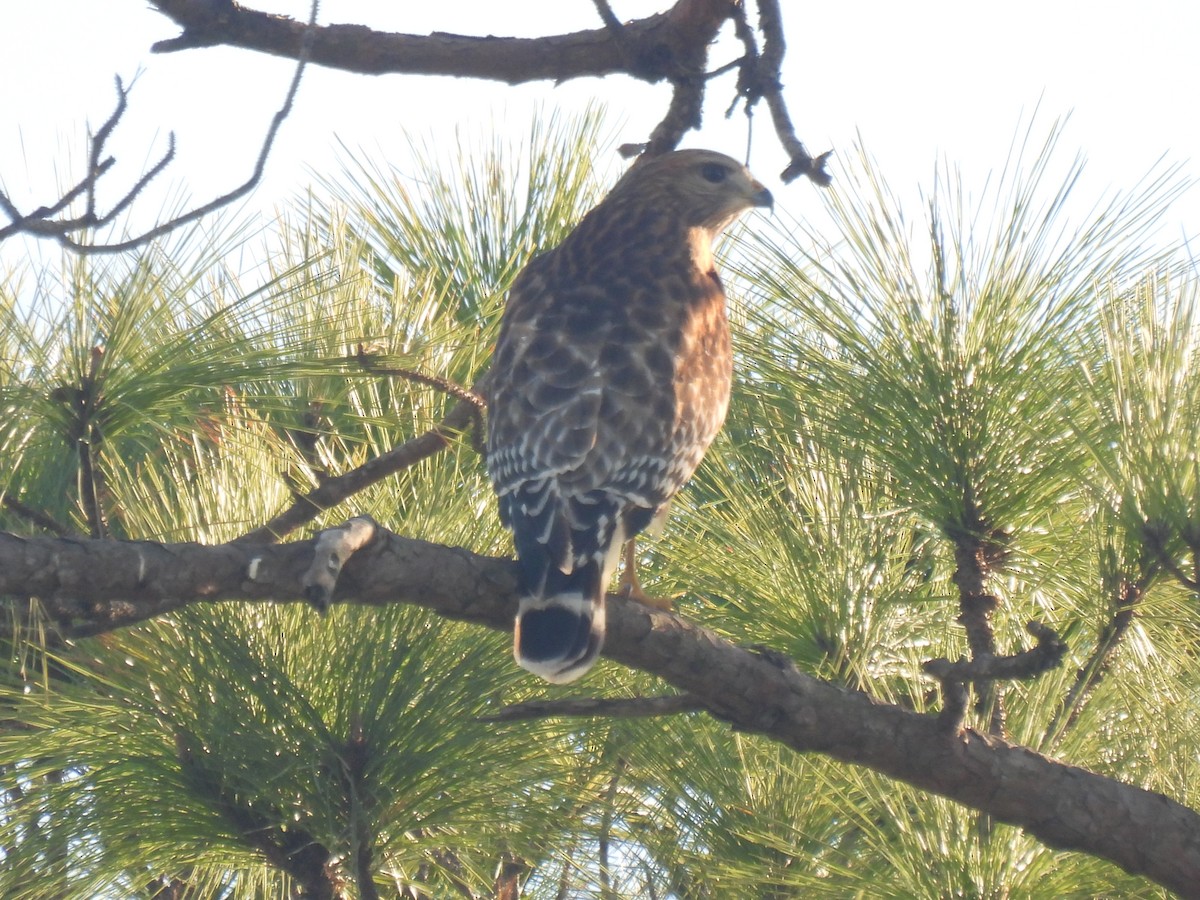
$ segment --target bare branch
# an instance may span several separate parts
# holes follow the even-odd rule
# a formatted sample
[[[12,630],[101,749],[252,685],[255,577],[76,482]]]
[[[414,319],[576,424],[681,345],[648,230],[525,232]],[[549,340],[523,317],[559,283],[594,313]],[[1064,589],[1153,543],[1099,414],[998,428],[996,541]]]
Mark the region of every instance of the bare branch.
[[[362,344],[358,344],[356,359],[363,369],[370,373],[390,377],[395,377],[432,387],[469,404],[472,418],[472,447],[482,456],[486,451],[486,435],[484,417],[488,404],[482,394],[473,389],[466,388],[443,377],[401,367],[391,367],[378,365]]]
[[[239,537],[237,543],[256,544],[273,543],[315,518],[322,512],[338,504],[360,490],[434,455],[448,447],[453,437],[471,425],[478,415],[478,407],[472,402],[462,400],[432,429],[407,441],[354,469],[339,476],[328,477],[315,489],[296,499],[291,505],[263,525]]]
[[[673,61],[698,44],[708,45],[730,13],[727,0],[677,0],[673,9],[619,26],[624,39],[618,43],[610,27],[533,38],[487,37],[436,32],[429,35],[385,33],[354,24],[330,24],[312,29],[310,59],[314,64],[365,74],[404,73],[478,78],[516,84],[547,79],[559,83],[578,77],[601,77],[619,72],[652,83],[669,75]],[[214,3],[209,0],[151,0],[152,5],[182,28],[181,36],[154,44],[152,52],[170,52],[201,47],[228,45],[294,59],[298,58],[307,27],[293,19],[249,9],[232,2]]]
[[[237,201],[258,186],[280,127],[290,113],[306,63],[310,62],[354,72],[432,74],[485,78],[514,84],[535,80],[626,74],[646,82],[670,81],[674,87],[669,107],[647,142],[625,145],[622,152],[660,154],[677,147],[683,135],[701,124],[707,80],[731,67],[740,67],[739,90],[749,110],[760,97],[767,98],[778,133],[792,161],[782,176],[787,182],[804,173],[821,185],[830,183],[823,166],[828,153],[813,160],[796,137],[783,100],[779,72],[785,48],[778,0],[760,0],[760,23],[767,39],[761,56],[754,50],[740,5],[726,0],[678,0],[669,11],[622,24],[606,0],[593,0],[604,28],[536,38],[477,37],[439,33],[423,36],[381,33],[358,25],[316,25],[317,1],[313,2],[307,23],[242,7],[231,0],[152,0],[153,5],[183,28],[180,36],[153,45],[153,52],[166,52],[220,45],[236,46],[296,59],[297,66],[282,106],[271,119],[252,173],[244,184],[133,238],[105,244],[89,243],[80,233],[113,223],[175,158],[175,137],[170,133],[167,152],[105,213],[97,211],[96,184],[114,165],[114,157],[104,155],[105,144],[126,110],[129,90],[117,79],[118,102],[114,111],[91,139],[86,176],[54,203],[24,214],[0,191],[0,210],[12,221],[0,229],[0,240],[20,233],[50,239],[77,253],[115,253],[134,249]],[[732,18],[737,23],[748,54],[710,73],[705,71],[708,48],[724,23]],[[82,196],[86,207],[80,216],[59,217]]]
[[[86,230],[107,225],[128,208],[154,178],[163,172],[175,156],[175,135],[170,133],[168,150],[107,213],[98,214],[96,210],[95,189],[98,181],[116,161],[110,156],[101,160],[105,144],[127,107],[128,92],[120,78],[116,79],[118,102],[115,111],[90,140],[88,172],[83,179],[54,204],[23,215],[1,191],[0,207],[12,221],[0,231],[0,241],[19,233],[52,238],[67,249],[83,254],[118,253],[139,247],[236,201],[254,189],[260,181],[280,126],[290,113],[307,60],[309,41],[301,40],[298,53],[298,62],[283,104],[272,118],[251,175],[243,184],[184,214],[174,217],[135,237],[113,243],[99,244],[82,241],[75,235]],[[82,194],[86,197],[85,212],[80,216],[61,219],[54,218]],[[314,0],[311,9],[309,28],[313,26],[318,5]]]
[[[824,167],[832,150],[812,158],[797,136],[782,94],[781,67],[786,48],[781,13],[778,0],[758,0],[759,26],[764,36],[763,49],[756,68],[754,88],[767,102],[778,138],[792,160],[779,176],[786,183],[804,175],[818,185],[828,186],[833,180]]]
[[[649,140],[645,147],[645,153],[650,156],[660,155],[675,149],[686,132],[699,127],[702,123],[702,115],[705,83],[703,78],[691,75],[681,75],[671,80],[674,88],[671,101],[664,117],[652,132]]]

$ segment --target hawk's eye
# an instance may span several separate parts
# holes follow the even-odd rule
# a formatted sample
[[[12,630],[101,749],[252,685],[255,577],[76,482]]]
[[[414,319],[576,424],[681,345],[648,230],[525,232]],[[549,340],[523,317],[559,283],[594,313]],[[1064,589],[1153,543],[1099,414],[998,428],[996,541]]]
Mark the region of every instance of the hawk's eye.
[[[729,169],[725,166],[718,163],[708,163],[703,166],[701,170],[702,176],[708,181],[715,184],[723,182],[729,174]]]

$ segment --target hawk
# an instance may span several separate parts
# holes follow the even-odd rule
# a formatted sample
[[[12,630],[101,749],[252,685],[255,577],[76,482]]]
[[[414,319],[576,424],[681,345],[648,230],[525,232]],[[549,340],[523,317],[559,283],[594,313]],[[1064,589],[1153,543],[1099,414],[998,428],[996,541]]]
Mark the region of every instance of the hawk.
[[[605,593],[624,544],[666,512],[667,505],[693,473],[725,418],[731,387],[731,346],[722,285],[714,266],[712,241],[746,209],[772,206],[772,196],[736,159],[708,150],[682,150],[636,163],[557,247],[532,259],[514,281],[502,319],[489,382],[487,465],[504,525],[512,530],[519,563],[519,610],[515,622],[514,654],[519,665],[554,683],[570,682],[585,673],[598,657],[605,634]],[[629,553],[625,580],[639,594]]]

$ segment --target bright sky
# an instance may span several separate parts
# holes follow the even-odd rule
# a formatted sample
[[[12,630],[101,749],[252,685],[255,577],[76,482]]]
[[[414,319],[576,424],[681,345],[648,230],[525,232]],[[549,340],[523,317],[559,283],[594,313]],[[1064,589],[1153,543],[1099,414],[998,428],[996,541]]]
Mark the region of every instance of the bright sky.
[[[1078,150],[1087,160],[1080,207],[1085,210],[1107,192],[1132,188],[1158,160],[1182,164],[1184,176],[1200,179],[1200,121],[1195,43],[1200,33],[1200,4],[1192,0],[1052,0],[979,3],[954,0],[810,2],[784,0],[789,48],[784,80],[796,129],[813,154],[833,147],[849,158],[860,135],[892,189],[905,198],[931,185],[935,162],[943,157],[961,168],[970,187],[1003,168],[1015,132],[1038,108],[1039,139],[1060,116],[1072,116],[1059,149],[1065,165]],[[114,199],[165,149],[167,132],[175,131],[179,152],[163,182],[200,203],[244,181],[293,70],[291,62],[224,47],[152,56],[148,47],[178,30],[142,0],[0,0],[0,184],[26,209],[58,198],[59,186],[79,176],[85,156],[85,123],[98,128],[114,107],[113,75],[138,79],[127,114],[109,147],[119,165],[105,180]],[[537,109],[578,110],[592,97],[607,100],[619,142],[643,140],[661,115],[669,89],[620,78],[512,87],[475,81],[393,75],[374,77],[308,68],[295,111],[282,129],[264,181],[245,207],[268,214],[311,183],[311,171],[336,171],[339,143],[402,163],[406,133],[450,139],[454,124],[498,122],[520,134]],[[320,22],[354,22],[392,31],[531,35],[598,27],[593,0],[440,0],[436,4],[385,0],[323,0]],[[818,206],[814,188],[804,180],[783,188],[776,177],[786,162],[762,109],[758,115],[751,166],[791,214],[802,217]],[[711,87],[704,130],[684,142],[744,155],[745,119],[723,120],[733,86],[729,78]],[[1200,188],[1180,200],[1164,229],[1163,242],[1200,236]],[[671,0],[612,0],[617,16],[630,20],[670,6]],[[243,0],[248,6],[307,18],[307,0]],[[139,205],[134,228],[152,224],[166,195],[161,191]],[[27,242],[0,244],[0,268],[32,250]],[[736,46],[715,48],[713,66],[736,56]]]

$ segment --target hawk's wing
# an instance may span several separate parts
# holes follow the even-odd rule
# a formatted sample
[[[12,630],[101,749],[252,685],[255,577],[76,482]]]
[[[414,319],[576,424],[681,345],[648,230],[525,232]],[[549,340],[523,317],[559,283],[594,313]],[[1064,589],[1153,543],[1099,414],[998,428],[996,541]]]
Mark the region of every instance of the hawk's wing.
[[[611,293],[638,290],[619,277],[580,284],[556,277],[548,255],[533,261],[514,285],[493,362],[493,379],[490,385],[488,463],[494,486],[502,497],[524,484],[553,477],[564,494],[577,497],[602,487],[638,505],[655,508],[675,493],[657,477],[678,412],[674,401],[675,361],[670,337],[631,320],[631,304]]]

